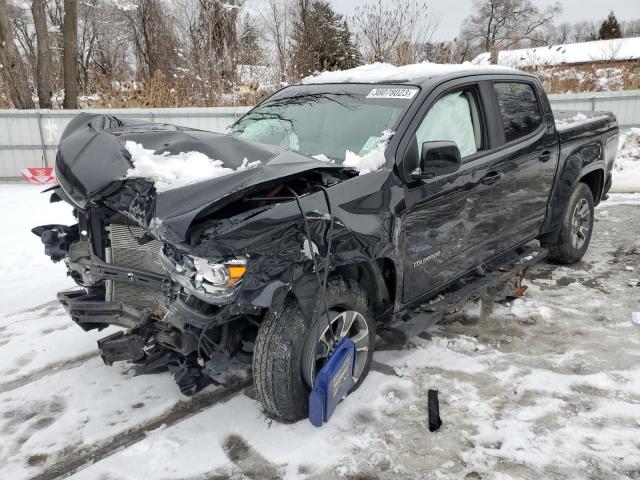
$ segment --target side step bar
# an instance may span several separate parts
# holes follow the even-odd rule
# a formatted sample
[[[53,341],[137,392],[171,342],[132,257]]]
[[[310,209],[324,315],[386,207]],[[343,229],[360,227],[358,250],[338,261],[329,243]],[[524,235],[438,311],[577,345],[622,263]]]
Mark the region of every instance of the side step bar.
[[[458,282],[459,285],[457,289],[437,294],[435,297],[405,311],[380,334],[388,340],[395,342],[402,342],[421,333],[439,321],[447,314],[463,306],[467,303],[492,294],[492,290],[498,287],[506,281],[523,275],[529,267],[543,260],[549,252],[543,248],[524,246],[506,254],[491,262],[485,264],[481,271]]]

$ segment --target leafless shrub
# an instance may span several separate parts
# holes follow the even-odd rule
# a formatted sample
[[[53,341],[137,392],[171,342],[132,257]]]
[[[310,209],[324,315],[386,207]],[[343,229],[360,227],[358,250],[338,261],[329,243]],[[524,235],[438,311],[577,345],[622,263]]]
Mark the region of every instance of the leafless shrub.
[[[483,52],[487,52],[534,44],[539,41],[539,33],[547,26],[552,24],[553,20],[561,10],[561,5],[557,3],[541,11],[531,0],[474,0],[472,14],[464,20],[463,29],[464,36],[472,42],[476,42],[481,47]]]
[[[361,44],[363,55],[366,61],[383,61],[401,64],[412,63],[426,59],[426,47],[430,42],[438,26],[439,21],[432,13],[426,2],[415,0],[401,0],[391,3],[379,0],[356,7],[355,14],[351,19]]]

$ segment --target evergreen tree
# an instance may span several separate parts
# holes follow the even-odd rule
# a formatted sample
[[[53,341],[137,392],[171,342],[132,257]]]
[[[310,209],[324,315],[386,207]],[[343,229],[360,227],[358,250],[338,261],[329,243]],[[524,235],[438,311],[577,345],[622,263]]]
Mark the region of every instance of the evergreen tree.
[[[622,34],[620,26],[615,16],[613,11],[611,11],[607,18],[601,25],[599,32],[599,38],[602,40],[615,39],[622,38]]]
[[[293,26],[293,67],[295,76],[305,76],[317,71],[351,68],[361,63],[361,58],[357,48],[354,43],[351,32],[343,16],[335,12],[326,0],[298,0],[296,7],[296,16]]]

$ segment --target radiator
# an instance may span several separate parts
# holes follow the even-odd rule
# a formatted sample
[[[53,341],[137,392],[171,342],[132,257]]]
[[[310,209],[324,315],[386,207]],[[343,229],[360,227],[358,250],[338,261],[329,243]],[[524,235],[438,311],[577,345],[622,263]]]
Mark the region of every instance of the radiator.
[[[112,224],[107,227],[111,246],[106,249],[105,256],[107,263],[131,269],[160,274],[164,274],[164,270],[160,262],[160,257],[162,246],[161,242],[153,240],[141,245],[136,240],[144,235],[144,230],[138,227],[116,224]],[[162,292],[131,283],[106,280],[106,301],[120,302],[150,310],[159,310],[164,309],[164,297]]]

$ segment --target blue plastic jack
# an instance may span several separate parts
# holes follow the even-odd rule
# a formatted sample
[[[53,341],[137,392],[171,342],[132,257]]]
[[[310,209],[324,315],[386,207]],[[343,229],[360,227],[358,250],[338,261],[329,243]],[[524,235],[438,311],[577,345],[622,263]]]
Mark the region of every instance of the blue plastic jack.
[[[338,344],[335,350],[329,357],[327,361],[315,378],[314,385],[309,397],[309,421],[318,428],[329,420],[339,403],[348,393],[354,385],[353,377],[356,357],[356,345],[351,339],[345,337]]]

